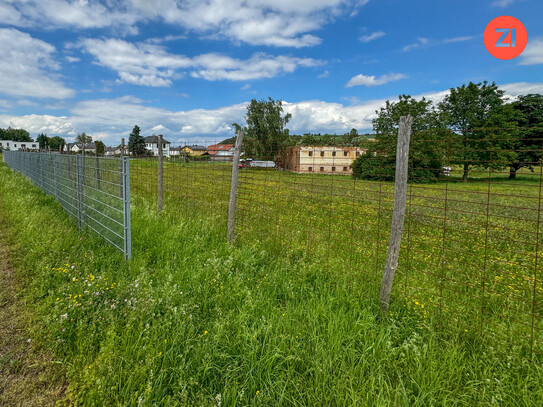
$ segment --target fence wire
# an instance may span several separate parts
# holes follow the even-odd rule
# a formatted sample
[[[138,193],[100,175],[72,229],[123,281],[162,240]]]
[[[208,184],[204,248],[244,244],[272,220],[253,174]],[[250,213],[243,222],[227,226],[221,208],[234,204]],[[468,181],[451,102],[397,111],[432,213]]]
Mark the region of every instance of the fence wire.
[[[4,161],[9,167],[23,174],[46,193],[54,197],[70,215],[77,219],[78,227],[82,229],[87,229],[96,233],[125,254],[126,260],[131,257],[130,179],[128,158],[110,158],[50,153],[37,153],[13,151],[5,151],[3,155]]]
[[[543,129],[532,129],[523,136],[506,129],[474,129],[462,135],[448,131],[414,132],[411,139],[406,215],[399,264],[394,282],[392,301],[409,308],[421,321],[432,318],[468,337],[475,337],[498,349],[543,357],[543,285],[541,281],[543,242],[541,221],[543,177],[542,159]],[[395,149],[396,134],[377,136],[378,140],[347,142],[341,137],[314,138],[310,144],[300,143],[289,147],[248,139],[243,142],[236,212],[236,244],[257,247],[291,260],[303,262],[319,271],[331,283],[366,290],[360,295],[378,295],[387,252],[394,198]],[[223,154],[221,161],[211,155],[187,153],[164,159],[164,210],[179,213],[180,217],[201,216],[209,219],[225,236],[232,168],[231,158]],[[135,194],[156,203],[157,175],[156,159],[134,159],[132,177]],[[202,141],[196,144],[206,147],[214,143]]]

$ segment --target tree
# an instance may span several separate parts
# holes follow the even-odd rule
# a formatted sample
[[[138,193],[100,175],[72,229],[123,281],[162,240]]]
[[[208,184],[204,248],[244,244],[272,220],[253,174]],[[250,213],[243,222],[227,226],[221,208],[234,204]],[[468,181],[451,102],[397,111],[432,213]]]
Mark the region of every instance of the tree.
[[[36,140],[39,144],[39,149],[42,150],[47,148],[49,144],[49,140],[46,134],[42,133],[40,134],[39,134]]]
[[[245,133],[244,144],[245,153],[256,158],[273,159],[275,155],[280,154],[290,143],[289,130],[284,128],[291,118],[291,114],[283,115],[282,101],[276,101],[269,97],[267,101],[252,99],[250,103],[247,107],[246,121],[247,125],[244,129]],[[241,130],[241,126],[236,123],[232,123],[236,130]]]
[[[129,136],[128,146],[128,150],[133,156],[137,157],[141,157],[146,155],[145,140],[140,134],[140,130],[139,126],[135,125],[132,131]]]
[[[55,136],[53,137],[49,137],[48,140],[48,145],[52,150],[56,150],[61,151],[64,147],[65,143],[66,145],[65,139],[59,136]]]
[[[78,134],[76,138],[76,143],[78,143],[82,145],[82,154],[85,155],[85,145],[92,142],[92,137],[85,134],[87,133],[84,132],[79,134]]]
[[[520,96],[510,105],[517,114],[515,118],[519,127],[518,137],[514,142],[512,148],[516,153],[515,158],[510,162],[509,167],[510,171],[509,175],[509,179],[515,179],[518,170],[524,167],[528,168],[533,171],[534,167],[539,163],[542,158],[542,144],[541,140],[543,137],[543,95],[539,94],[527,94],[529,95]]]
[[[442,170],[446,147],[443,141],[445,131],[439,120],[439,116],[430,100],[424,98],[417,100],[409,95],[400,95],[397,101],[386,101],[385,106],[376,111],[377,116],[373,121],[373,129],[375,133],[375,141],[365,141],[360,144],[367,149],[366,154],[356,159],[351,166],[354,178],[370,179],[393,180],[396,155],[396,147],[399,121],[401,116],[411,115],[413,118],[412,133],[410,145],[410,165],[409,174],[412,180],[418,182],[432,180],[442,175]]]
[[[31,142],[33,141],[30,136],[29,132],[23,129],[14,129],[9,127],[6,129],[0,129],[0,140],[8,140],[24,142]]]
[[[451,88],[449,93],[439,105],[441,117],[448,127],[458,135],[455,139],[456,143],[450,148],[453,152],[455,162],[463,166],[463,180],[467,182],[470,169],[474,166],[488,167],[490,165],[503,165],[508,158],[502,142],[507,136],[506,132],[488,132],[480,128],[493,126],[494,127],[507,126],[510,119],[509,111],[503,108],[504,104],[504,91],[500,90],[494,82],[490,84],[486,81],[477,84],[471,82],[456,88]]]
[[[95,142],[96,150],[96,155],[99,156],[103,156],[105,151],[105,144],[101,141],[99,140]]]

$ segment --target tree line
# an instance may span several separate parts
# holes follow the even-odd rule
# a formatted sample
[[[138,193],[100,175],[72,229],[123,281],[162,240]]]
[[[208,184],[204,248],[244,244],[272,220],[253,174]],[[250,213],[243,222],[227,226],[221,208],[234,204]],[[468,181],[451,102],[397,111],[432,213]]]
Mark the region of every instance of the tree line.
[[[419,101],[408,95],[400,95],[395,102],[387,101],[384,107],[376,111],[377,116],[372,122],[375,135],[375,142],[365,142],[362,146],[368,149],[366,156],[355,161],[352,166],[355,177],[374,180],[380,173],[380,179],[394,179],[395,149],[397,137],[399,117],[411,114],[413,121],[410,154],[410,169],[412,178],[425,180],[442,177],[444,165],[452,165],[461,168],[463,180],[467,182],[470,172],[475,168],[480,168],[498,170],[509,169],[509,178],[514,179],[521,168],[532,169],[540,163],[543,139],[543,95],[533,94],[519,96],[514,100],[508,100],[496,84],[484,81],[480,83],[470,83],[451,89],[441,102],[436,104],[423,97]],[[373,161],[367,157],[378,158]]]

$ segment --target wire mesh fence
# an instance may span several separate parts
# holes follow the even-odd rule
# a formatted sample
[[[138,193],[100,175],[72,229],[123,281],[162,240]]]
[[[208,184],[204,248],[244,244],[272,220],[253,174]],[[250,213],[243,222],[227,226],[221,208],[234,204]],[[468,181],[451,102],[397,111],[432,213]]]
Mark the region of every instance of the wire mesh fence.
[[[391,299],[409,308],[422,322],[431,317],[464,335],[486,341],[493,347],[543,357],[543,286],[541,279],[542,233],[541,229],[543,129],[512,129],[474,129],[462,134],[444,130],[413,133],[410,147],[405,224],[398,266]],[[378,295],[387,254],[394,201],[394,183],[396,134],[348,143],[341,136],[285,146],[247,138],[242,145],[236,213],[236,243],[263,249],[280,256],[318,267],[336,283],[364,287],[369,295]],[[217,157],[217,147],[213,146],[209,155],[207,148],[214,143],[196,143],[206,150],[186,149],[184,153],[166,158],[164,164],[164,210],[178,212],[181,217],[200,215],[210,219],[225,237],[232,169],[231,144],[223,148],[226,152]],[[154,201],[157,193],[157,162],[153,159],[134,160],[132,176],[135,195]]]
[[[5,151],[3,155],[4,161],[8,166],[26,176],[46,193],[54,197],[70,215],[77,219],[78,227],[82,229],[87,229],[96,233],[125,254],[126,260],[131,257],[130,179],[129,158],[109,158],[89,156],[23,152],[17,151]]]

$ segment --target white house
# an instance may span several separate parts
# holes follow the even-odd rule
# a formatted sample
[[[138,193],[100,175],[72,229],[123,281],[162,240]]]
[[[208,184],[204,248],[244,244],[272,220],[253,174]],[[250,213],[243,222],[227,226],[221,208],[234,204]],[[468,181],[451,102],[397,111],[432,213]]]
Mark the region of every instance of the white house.
[[[76,154],[82,151],[82,144],[78,143],[66,143],[64,147],[64,151],[70,153],[76,153]],[[95,143],[89,143],[85,145],[85,152],[96,154],[96,147]]]
[[[157,156],[158,154],[158,136],[154,135],[153,136],[149,136],[144,138],[145,144],[145,148],[150,151],[151,151],[153,155]],[[164,139],[163,140],[163,154],[166,158],[170,156],[170,142]]]
[[[39,150],[39,142],[26,142],[7,140],[0,140],[0,150],[20,151],[31,150]]]

